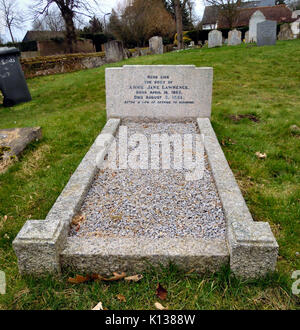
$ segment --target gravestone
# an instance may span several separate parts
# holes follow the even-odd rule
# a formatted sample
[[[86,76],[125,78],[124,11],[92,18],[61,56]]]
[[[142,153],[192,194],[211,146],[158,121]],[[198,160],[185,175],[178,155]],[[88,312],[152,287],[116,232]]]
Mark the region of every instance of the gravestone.
[[[257,24],[266,20],[266,19],[262,12],[258,10],[254,12],[250,19],[249,24],[249,42],[257,42]]]
[[[274,45],[276,44],[276,42],[277,22],[268,20],[257,24],[257,46]]]
[[[249,43],[249,31],[250,30],[246,31],[245,36],[245,43]]]
[[[240,45],[241,43],[241,32],[235,29],[231,31],[228,34],[228,45],[234,46],[235,45]]]
[[[123,44],[121,41],[113,40],[114,41],[110,41],[104,44],[105,54],[107,62],[111,63],[120,61],[124,59],[124,51]]]
[[[292,34],[293,32],[293,37],[296,38],[300,36],[300,19],[299,17],[296,21],[292,22],[290,26],[291,26]]]
[[[296,20],[299,16],[300,18],[300,10],[296,10],[292,12],[292,18],[296,18]]]
[[[106,106],[108,118],[140,117],[159,118],[180,118],[193,117],[197,116],[201,117],[205,116],[210,117],[211,105],[211,92],[212,72],[212,68],[197,68],[193,65],[163,66],[149,66],[145,65],[137,66],[125,66],[121,68],[112,68],[106,71]]]
[[[162,37],[156,36],[155,36],[150,39],[149,38],[149,43],[150,53],[153,54],[163,54],[163,42]]]
[[[215,30],[213,30],[209,32],[208,37],[208,48],[219,47],[223,46],[222,45],[222,35],[221,31]]]
[[[280,31],[278,35],[278,40],[292,40],[294,37],[293,32],[292,32],[290,24],[287,23],[280,26]]]

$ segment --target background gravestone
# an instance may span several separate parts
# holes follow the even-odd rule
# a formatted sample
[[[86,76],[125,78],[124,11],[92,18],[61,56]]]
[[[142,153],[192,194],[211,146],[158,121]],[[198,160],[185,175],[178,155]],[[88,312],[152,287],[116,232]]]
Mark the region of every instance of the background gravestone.
[[[250,42],[249,39],[249,31],[250,30],[246,31],[245,36],[245,43],[249,43]]]
[[[228,45],[232,45],[232,46],[236,45],[240,45],[241,43],[241,32],[235,29],[231,31],[228,34]]]
[[[163,54],[163,42],[162,37],[156,36],[155,36],[150,39],[149,38],[149,43],[150,53],[153,54]]]
[[[280,26],[280,31],[278,35],[278,40],[290,40],[294,39],[293,33],[291,29],[290,24],[287,23]]]
[[[249,23],[249,42],[257,42],[257,24],[266,20],[266,19],[262,12],[258,10],[254,12],[254,13],[251,17]]]
[[[208,48],[219,47],[223,46],[222,45],[222,34],[221,32],[217,30],[212,30],[214,31],[210,31],[208,35]]]
[[[124,52],[123,43],[120,41],[114,40],[104,44],[105,54],[107,62],[116,62],[120,61],[124,59]]]
[[[276,42],[277,22],[268,20],[257,24],[257,46],[274,45],[276,44]]]

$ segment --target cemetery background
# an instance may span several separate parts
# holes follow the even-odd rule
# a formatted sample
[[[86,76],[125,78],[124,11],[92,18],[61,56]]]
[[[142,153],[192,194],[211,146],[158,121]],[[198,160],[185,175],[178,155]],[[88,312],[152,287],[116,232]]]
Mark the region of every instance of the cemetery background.
[[[0,297],[0,309],[90,309],[101,300],[107,309],[151,309],[156,300],[155,291],[158,281],[168,290],[167,306],[171,309],[287,309],[296,308],[300,298],[291,294],[291,273],[300,268],[299,255],[299,219],[300,215],[299,168],[300,133],[293,125],[300,126],[299,119],[299,70],[300,40],[277,42],[276,47],[249,48],[245,45],[212,49],[198,49],[132,59],[109,66],[119,66],[125,64],[191,64],[214,67],[212,124],[253,216],[256,221],[269,221],[280,247],[277,273],[265,279],[243,282],[231,278],[227,269],[213,276],[199,276],[193,273],[185,274],[173,267],[148,273],[142,281],[136,284],[118,282],[108,285],[102,282],[73,285],[67,283],[67,274],[61,281],[51,277],[44,279],[21,278],[18,273],[16,259],[11,244],[13,239],[27,219],[43,219],[105,123],[105,97],[104,74],[105,67],[68,74],[37,78],[27,81],[34,100],[29,104],[25,104],[9,109],[0,108],[0,128],[23,126],[42,126],[44,137],[40,142],[32,144],[21,160],[0,176],[0,269],[5,271],[7,279],[7,294]],[[255,156],[256,152],[266,152],[267,157],[264,161]],[[115,297],[120,293],[128,300],[124,304]]]

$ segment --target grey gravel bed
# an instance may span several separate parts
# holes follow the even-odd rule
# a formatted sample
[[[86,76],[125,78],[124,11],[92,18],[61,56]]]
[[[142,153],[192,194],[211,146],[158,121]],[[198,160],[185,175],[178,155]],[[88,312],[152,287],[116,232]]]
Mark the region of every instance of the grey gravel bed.
[[[165,170],[117,170],[107,169],[99,171],[87,195],[80,211],[85,220],[77,227],[71,227],[70,235],[80,237],[140,237],[157,238],[168,237],[172,238],[181,237],[188,237],[210,239],[224,239],[226,227],[223,211],[207,160],[205,155],[205,169],[203,178],[196,181],[185,181],[186,170],[177,170],[173,169]],[[148,137],[153,133],[184,134],[189,133],[198,134],[197,126],[195,122],[181,123],[168,123],[164,122],[152,123],[137,123],[123,120],[122,124],[127,126],[129,136],[135,133],[142,133]]]

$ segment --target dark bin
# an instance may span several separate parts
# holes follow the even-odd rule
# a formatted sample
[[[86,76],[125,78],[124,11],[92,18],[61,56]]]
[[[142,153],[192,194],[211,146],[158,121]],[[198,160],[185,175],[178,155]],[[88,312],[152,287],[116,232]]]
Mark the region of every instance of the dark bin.
[[[17,48],[5,48],[0,48],[0,88],[4,97],[3,106],[8,107],[13,106],[19,103],[31,101],[31,96],[29,91],[27,85],[21,65],[19,60],[20,52]]]

